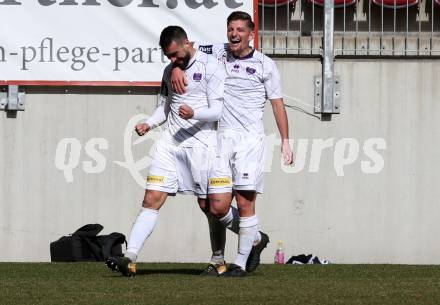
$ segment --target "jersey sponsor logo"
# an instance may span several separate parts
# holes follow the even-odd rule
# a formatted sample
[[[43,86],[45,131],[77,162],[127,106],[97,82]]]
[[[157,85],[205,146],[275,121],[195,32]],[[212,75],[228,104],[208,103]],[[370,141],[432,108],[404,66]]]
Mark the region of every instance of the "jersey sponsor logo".
[[[216,178],[210,178],[209,181],[209,185],[212,186],[228,186],[232,184],[231,182],[231,178],[229,177],[220,177]]]
[[[200,73],[194,73],[193,76],[193,80],[196,81],[200,81],[202,78],[202,74]]]
[[[199,45],[199,50],[207,54],[212,54],[212,47],[214,46],[210,45],[201,45],[200,47]]]
[[[165,177],[163,176],[157,176],[151,175],[153,176],[147,176],[147,183],[154,183],[163,184],[165,180]]]
[[[256,69],[250,67],[246,67],[246,72],[251,75],[255,73],[256,71]]]

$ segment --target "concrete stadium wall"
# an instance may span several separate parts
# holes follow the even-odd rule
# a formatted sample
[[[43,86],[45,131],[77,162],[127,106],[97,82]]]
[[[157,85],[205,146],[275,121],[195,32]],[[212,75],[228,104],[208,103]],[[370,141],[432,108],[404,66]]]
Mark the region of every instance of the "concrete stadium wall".
[[[438,240],[440,207],[440,189],[435,185],[439,179],[440,147],[436,141],[440,136],[440,126],[436,120],[440,110],[440,62],[432,60],[337,60],[335,67],[341,78],[341,114],[333,116],[330,121],[322,121],[313,114],[313,76],[320,75],[321,63],[315,59],[275,59],[281,72],[290,125],[290,133],[297,156],[296,167],[281,167],[276,125],[269,104],[266,109],[265,121],[269,144],[265,193],[258,198],[257,210],[262,230],[268,232],[272,241],[263,254],[263,263],[272,262],[277,240],[284,240],[286,256],[312,253],[336,263],[379,263],[440,264],[440,244]],[[123,139],[129,118],[141,113],[153,113],[157,91],[151,89],[101,88],[68,88],[26,87],[26,110],[14,116],[0,111],[0,242],[2,246],[0,261],[50,261],[49,243],[87,223],[102,223],[105,233],[116,231],[128,234],[141,204],[144,191],[129,170],[116,161],[127,161],[131,155],[136,162],[148,154],[154,141],[150,140],[132,146],[137,137]],[[139,258],[143,261],[206,262],[210,256],[207,222],[192,196],[177,196],[169,200],[162,209],[156,230],[146,244]],[[229,233],[226,258],[230,263],[235,257],[237,238]],[[70,162],[74,168],[71,177],[58,168]],[[147,156],[144,163],[137,163],[141,173],[146,175]],[[63,152],[62,141],[70,141],[69,149]],[[151,139],[158,138],[160,132],[150,134]],[[329,146],[320,152],[323,143]]]

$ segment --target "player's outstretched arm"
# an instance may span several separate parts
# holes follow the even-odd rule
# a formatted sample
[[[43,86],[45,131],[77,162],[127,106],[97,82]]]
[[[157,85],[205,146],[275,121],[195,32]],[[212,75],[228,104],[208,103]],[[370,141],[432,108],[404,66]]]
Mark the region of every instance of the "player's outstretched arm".
[[[280,135],[282,140],[281,145],[281,151],[285,166],[286,165],[290,165],[294,163],[294,158],[292,150],[289,143],[288,126],[288,120],[283,100],[281,97],[277,99],[270,99],[274,115]]]
[[[159,126],[164,123],[167,119],[168,115],[170,111],[170,99],[169,101],[170,96],[169,83],[166,81],[169,80],[170,74],[170,70],[172,67],[171,63],[164,69],[162,80],[159,99],[160,103],[153,114],[146,120],[141,123],[146,123],[148,126],[148,128],[142,135],[150,130],[155,128]]]
[[[152,129],[156,128],[162,124],[166,121],[169,110],[169,106],[168,101],[164,98],[166,97],[161,97],[163,101],[162,102],[156,109],[154,113],[146,120],[136,125],[135,129],[139,136],[143,136],[144,135]]]

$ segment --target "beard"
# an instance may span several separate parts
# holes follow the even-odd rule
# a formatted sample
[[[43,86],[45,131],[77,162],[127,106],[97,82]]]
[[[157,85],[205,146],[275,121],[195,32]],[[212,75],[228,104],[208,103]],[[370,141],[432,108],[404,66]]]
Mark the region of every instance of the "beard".
[[[191,59],[191,55],[188,51],[184,58],[182,58],[182,62],[181,63],[177,63],[177,61],[175,64],[176,66],[182,69],[186,69]]]

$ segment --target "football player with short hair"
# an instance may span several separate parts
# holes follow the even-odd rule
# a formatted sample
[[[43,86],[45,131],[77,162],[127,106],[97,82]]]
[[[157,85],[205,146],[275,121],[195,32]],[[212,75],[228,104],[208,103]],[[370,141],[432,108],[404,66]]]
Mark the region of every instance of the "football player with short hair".
[[[165,127],[164,133],[156,147],[155,155],[149,169],[145,194],[142,207],[132,228],[128,241],[127,250],[124,257],[111,257],[106,260],[106,264],[110,269],[118,271],[127,277],[136,274],[136,262],[139,251],[152,232],[157,221],[159,210],[169,194],[179,193],[196,195],[200,205],[204,205],[207,195],[208,185],[208,172],[212,161],[215,157],[216,149],[216,134],[217,122],[221,115],[223,104],[225,74],[224,65],[218,62],[215,58],[197,50],[193,46],[188,40],[187,35],[181,27],[175,26],[168,26],[162,32],[160,38],[160,46],[171,62],[164,70],[160,95],[161,103],[152,116],[135,126],[137,133],[142,136],[152,129],[164,123]],[[181,67],[188,80],[186,94],[177,94],[172,91],[170,81],[171,71],[174,66]]]
[[[263,113],[266,101],[270,100],[281,139],[281,153],[286,165],[293,164],[293,154],[289,144],[288,121],[284,105],[279,73],[274,61],[249,45],[254,38],[254,24],[250,15],[244,12],[235,11],[227,19],[227,44],[196,45],[199,49],[224,61],[226,73],[223,110],[217,133],[218,141],[218,154],[209,178],[209,213],[219,222],[209,221],[213,254],[206,271],[214,275],[219,273],[214,270],[224,264],[225,226],[239,235],[238,255],[235,260],[222,275],[227,276],[245,276],[256,269],[259,264],[261,253],[269,241],[269,237],[258,229],[258,219],[255,213],[255,205],[257,194],[263,192],[263,174],[265,162],[265,137],[263,125]],[[172,84],[175,91],[182,93],[188,90],[185,77],[178,68],[172,70]],[[239,213],[231,205],[233,195],[235,195]]]

